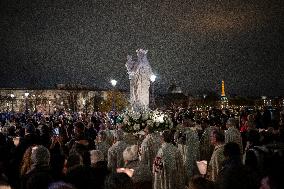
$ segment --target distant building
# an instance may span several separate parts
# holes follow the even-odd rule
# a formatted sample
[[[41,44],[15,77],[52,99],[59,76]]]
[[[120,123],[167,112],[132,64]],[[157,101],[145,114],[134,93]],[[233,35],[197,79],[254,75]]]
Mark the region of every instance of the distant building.
[[[171,87],[168,88],[168,93],[175,94],[177,93],[182,94],[183,93],[181,89],[182,88],[176,85],[177,84],[173,84],[169,86]]]
[[[184,94],[180,87],[175,84],[171,84],[169,88],[167,93],[160,96],[159,99],[159,103],[158,101],[159,106],[163,106],[169,108],[182,106],[183,107],[187,107],[189,103],[189,101],[188,96]]]
[[[104,90],[96,88],[88,88],[84,86],[80,85],[81,86],[60,84],[56,88],[52,89],[38,89],[16,88],[4,88],[0,89],[0,112],[8,112],[12,111],[17,112],[23,112],[27,110],[31,112],[39,112],[48,113],[46,112],[52,113],[57,110],[74,111],[92,111],[96,108],[97,98],[105,99],[107,95],[105,94],[110,90]]]

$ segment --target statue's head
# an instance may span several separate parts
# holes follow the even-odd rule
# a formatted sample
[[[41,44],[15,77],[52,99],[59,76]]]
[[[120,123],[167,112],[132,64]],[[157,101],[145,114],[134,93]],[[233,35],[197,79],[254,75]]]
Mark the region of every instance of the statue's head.
[[[136,51],[138,58],[142,58],[143,57],[147,54],[148,50],[139,49],[137,50]]]

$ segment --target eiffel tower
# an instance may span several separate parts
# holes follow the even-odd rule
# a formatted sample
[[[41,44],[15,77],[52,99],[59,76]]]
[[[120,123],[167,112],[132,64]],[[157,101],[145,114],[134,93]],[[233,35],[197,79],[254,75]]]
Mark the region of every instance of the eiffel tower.
[[[223,79],[222,81],[222,85],[221,89],[222,87],[221,92],[221,108],[226,108],[228,105],[228,100],[225,94],[225,83]]]

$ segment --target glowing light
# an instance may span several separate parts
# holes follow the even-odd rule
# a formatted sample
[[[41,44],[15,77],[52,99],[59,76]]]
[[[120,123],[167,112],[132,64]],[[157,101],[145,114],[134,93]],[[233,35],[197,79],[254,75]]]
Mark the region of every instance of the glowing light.
[[[111,83],[113,87],[115,87],[117,83],[117,81],[115,80],[111,80]]]
[[[162,114],[157,114],[155,115],[154,116],[154,121],[156,122],[163,123],[164,121],[164,116],[166,115]]]
[[[157,76],[155,75],[151,75],[150,77],[150,81],[153,82],[155,82]]]

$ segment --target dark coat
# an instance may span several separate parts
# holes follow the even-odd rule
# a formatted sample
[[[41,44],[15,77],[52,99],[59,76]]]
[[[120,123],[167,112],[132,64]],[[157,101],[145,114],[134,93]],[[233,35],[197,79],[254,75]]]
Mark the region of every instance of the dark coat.
[[[248,169],[243,165],[242,164],[241,160],[238,156],[237,158],[234,158],[226,160],[223,163],[222,169],[221,169],[217,179],[217,185],[218,185],[220,189],[237,189],[241,188],[244,189],[248,189],[257,188],[256,181],[256,179],[252,173],[250,173]]]
[[[21,189],[47,189],[48,187],[53,181],[52,175],[49,166],[38,166],[36,167],[35,167],[25,175],[22,177],[21,184]]]

